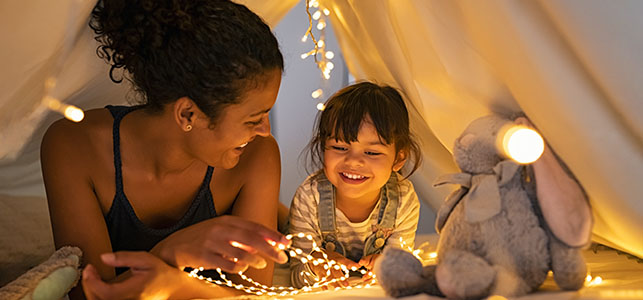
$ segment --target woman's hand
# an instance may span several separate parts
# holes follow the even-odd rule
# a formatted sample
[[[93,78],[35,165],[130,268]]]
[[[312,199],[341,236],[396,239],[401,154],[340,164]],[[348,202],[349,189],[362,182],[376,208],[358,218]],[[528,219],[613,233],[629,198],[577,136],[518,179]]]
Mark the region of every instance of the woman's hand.
[[[197,268],[202,267],[209,269],[220,268],[226,272],[235,273],[245,270],[249,266],[259,269],[266,267],[265,257],[284,264],[288,259],[286,254],[278,248],[279,244],[287,245],[291,242],[280,234],[261,225],[236,216],[226,215],[203,221],[176,232],[159,243],[150,251],[160,257],[169,264],[180,268],[187,267]]]
[[[89,263],[84,269],[82,273],[82,284],[87,300],[128,299],[138,299],[142,297],[148,297],[156,299],[164,299],[168,298],[175,292],[176,284],[167,284],[177,282],[177,276],[187,276],[187,274],[176,268],[169,266],[157,257],[147,252],[133,252],[121,251],[123,252],[108,253],[101,255],[102,261],[107,265],[115,267],[130,267],[130,276],[121,281],[111,282],[106,282],[102,280],[94,266]]]
[[[308,262],[308,265],[313,272],[320,278],[326,277],[326,279],[326,281],[339,278],[345,275],[342,271],[332,268],[332,266],[330,270],[324,269],[323,264],[319,264],[316,266],[310,262]],[[354,267],[359,269],[360,265],[349,259],[334,251],[326,251],[327,256],[329,261],[332,260],[336,261],[338,264],[342,264],[346,266],[349,270]],[[344,280],[335,282],[328,285],[328,287],[332,288],[339,287],[345,287],[349,285],[348,279]],[[319,252],[315,252],[311,255],[317,259],[323,258],[323,255]],[[330,271],[330,275],[327,277],[327,272]]]

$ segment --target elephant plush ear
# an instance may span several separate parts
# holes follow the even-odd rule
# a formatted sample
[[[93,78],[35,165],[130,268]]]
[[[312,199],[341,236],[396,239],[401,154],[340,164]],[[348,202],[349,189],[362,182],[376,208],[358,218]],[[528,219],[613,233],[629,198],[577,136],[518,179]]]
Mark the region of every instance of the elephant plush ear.
[[[437,233],[440,233],[453,209],[460,201],[467,192],[468,188],[460,187],[460,188],[452,192],[446,199],[444,203],[443,203],[438,211],[436,218],[436,223],[435,225]]]

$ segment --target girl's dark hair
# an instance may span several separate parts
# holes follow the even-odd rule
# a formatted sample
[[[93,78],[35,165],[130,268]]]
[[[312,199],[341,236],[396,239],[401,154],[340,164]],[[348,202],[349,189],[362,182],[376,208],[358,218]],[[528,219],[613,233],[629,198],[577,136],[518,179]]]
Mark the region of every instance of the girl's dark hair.
[[[224,106],[236,103],[247,89],[259,86],[263,75],[272,70],[283,70],[283,58],[276,39],[267,25],[259,17],[244,6],[229,1],[215,0],[101,0],[93,10],[90,26],[97,35],[95,39],[101,44],[97,49],[97,54],[111,64],[110,77],[114,82],[121,82],[113,72],[122,67],[129,73],[126,77],[133,82],[135,89],[144,95],[144,104],[150,111],[160,111],[165,104],[171,103],[182,97],[189,97],[214,123]]]
[[[399,151],[404,151],[413,165],[407,177],[416,171],[421,163],[422,156],[419,146],[410,132],[408,111],[400,94],[397,90],[389,86],[382,86],[369,82],[361,82],[343,88],[330,97],[325,104],[325,108],[317,117],[312,139],[308,146],[308,150],[310,158],[310,167],[317,169],[323,167],[323,156],[327,139],[334,138],[348,143],[357,141],[359,129],[366,117],[370,117],[380,139],[387,144],[394,144],[396,156]]]

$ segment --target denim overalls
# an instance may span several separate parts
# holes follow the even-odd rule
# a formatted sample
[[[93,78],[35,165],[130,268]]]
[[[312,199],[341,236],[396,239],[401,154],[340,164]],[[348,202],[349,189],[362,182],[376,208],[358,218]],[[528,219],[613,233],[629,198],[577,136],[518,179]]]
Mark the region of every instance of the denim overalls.
[[[378,225],[373,227],[373,233],[366,240],[362,257],[381,252],[391,234],[395,227],[395,223],[398,207],[400,203],[398,181],[396,172],[392,172],[387,183],[381,190],[380,201],[378,216]],[[322,171],[317,176],[317,188],[320,196],[318,210],[318,220],[323,239],[322,246],[327,250],[336,252],[346,257],[346,249],[337,239],[337,232],[335,218],[335,188],[330,182]]]

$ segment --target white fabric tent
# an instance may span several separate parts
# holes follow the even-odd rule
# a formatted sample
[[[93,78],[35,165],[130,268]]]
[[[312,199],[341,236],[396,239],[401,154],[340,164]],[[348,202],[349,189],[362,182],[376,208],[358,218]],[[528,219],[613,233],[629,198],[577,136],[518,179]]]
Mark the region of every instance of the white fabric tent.
[[[643,19],[643,1],[621,1],[616,4],[603,1],[536,1],[320,0],[321,5],[331,10],[330,17],[348,67],[355,78],[373,80],[399,87],[405,92],[411,111],[413,129],[422,140],[425,157],[424,167],[412,178],[421,198],[437,208],[448,191],[433,189],[430,184],[438,174],[456,171],[449,152],[455,138],[471,120],[487,113],[492,103],[523,110],[540,130],[550,145],[570,167],[589,195],[595,216],[594,233],[595,239],[643,258],[643,144],[643,86],[639,82],[643,75]],[[38,161],[40,140],[48,124],[60,117],[42,107],[46,78],[55,78],[57,83],[49,94],[85,109],[125,101],[126,86],[110,84],[107,74],[108,66],[95,57],[95,44],[86,23],[95,0],[30,1],[7,0],[0,3],[2,46],[0,50],[1,71],[0,76],[0,194],[18,196],[33,195],[34,189],[43,195]],[[273,26],[298,1],[294,0],[241,0]],[[8,197],[0,207],[7,207]]]
[[[643,117],[643,88],[639,82],[643,75],[643,32],[634,28],[642,28],[643,20],[637,17],[643,10],[643,3],[636,1],[621,1],[617,6],[600,1],[364,1],[329,0],[326,5],[332,9],[332,22],[350,70],[357,78],[375,79],[402,87],[419,116],[413,123],[427,143],[424,147],[429,170],[425,170],[422,182],[429,183],[435,174],[448,171],[442,150],[451,148],[454,140],[470,121],[486,113],[491,103],[500,102],[508,107],[520,107],[540,130],[551,146],[569,166],[589,194],[595,217],[594,231],[596,238],[643,257],[643,187],[640,183],[643,173]],[[442,198],[428,197],[435,208]]]

